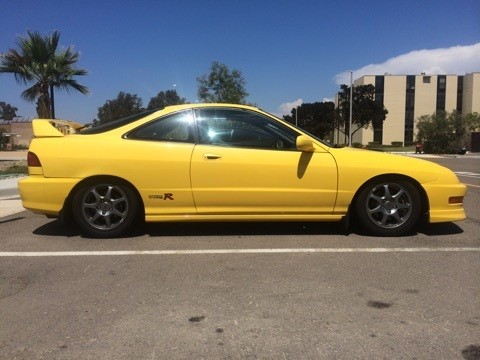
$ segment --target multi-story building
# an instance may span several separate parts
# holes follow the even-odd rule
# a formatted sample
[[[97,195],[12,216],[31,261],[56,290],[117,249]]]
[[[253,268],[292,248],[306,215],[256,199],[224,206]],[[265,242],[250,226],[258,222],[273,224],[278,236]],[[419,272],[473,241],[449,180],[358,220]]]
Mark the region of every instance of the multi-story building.
[[[435,112],[441,110],[449,112],[456,110],[465,114],[475,112],[480,113],[480,71],[465,75],[429,75],[425,74],[417,75],[367,75],[355,80],[354,86],[371,84],[375,86],[375,100],[382,103],[389,112],[381,128],[374,130],[370,128],[357,131],[353,136],[352,143],[361,143],[365,145],[371,142],[388,145],[392,142],[399,141],[405,144],[412,144],[416,139],[416,120],[423,115],[431,115]]]

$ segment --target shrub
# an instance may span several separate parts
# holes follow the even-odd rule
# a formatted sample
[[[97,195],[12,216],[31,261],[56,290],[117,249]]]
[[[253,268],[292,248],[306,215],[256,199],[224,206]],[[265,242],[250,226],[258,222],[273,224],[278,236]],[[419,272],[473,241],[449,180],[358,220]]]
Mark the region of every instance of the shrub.
[[[28,174],[28,166],[26,165],[26,161],[24,162],[13,162],[7,161],[7,164],[3,164],[0,168],[0,175],[22,174]]]
[[[14,145],[13,148],[13,150],[28,150],[29,146],[28,145],[18,144],[19,145]]]
[[[443,111],[439,111],[430,116],[428,115],[421,116],[417,121],[417,130],[418,128],[417,138],[423,141],[424,145],[424,151],[427,153],[457,153],[462,148],[468,145],[468,141],[470,136],[470,132],[476,129],[480,124],[480,115],[476,113],[468,114],[464,115],[456,111],[449,113]]]

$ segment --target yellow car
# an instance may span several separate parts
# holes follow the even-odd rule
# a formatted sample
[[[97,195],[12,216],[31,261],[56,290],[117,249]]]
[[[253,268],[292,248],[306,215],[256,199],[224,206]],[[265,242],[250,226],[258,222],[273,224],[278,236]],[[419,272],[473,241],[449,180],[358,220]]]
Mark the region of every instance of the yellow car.
[[[431,223],[466,219],[462,203],[467,189],[449,169],[428,161],[402,156],[349,148],[335,148],[290,124],[254,107],[229,104],[189,104],[167,107],[81,130],[81,125],[66,121],[39,119],[33,121],[34,138],[30,145],[28,156],[29,176],[18,183],[23,204],[26,209],[52,217],[73,218],[85,236],[102,237],[115,237],[125,233],[141,217],[148,222],[213,221],[339,221],[354,216],[365,230],[376,236],[397,236],[409,233],[423,217]]]

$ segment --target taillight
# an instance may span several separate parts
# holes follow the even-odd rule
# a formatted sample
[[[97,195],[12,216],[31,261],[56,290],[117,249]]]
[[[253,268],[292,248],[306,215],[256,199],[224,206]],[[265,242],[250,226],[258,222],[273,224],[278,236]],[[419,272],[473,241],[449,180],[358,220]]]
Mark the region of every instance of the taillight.
[[[40,167],[42,166],[40,161],[38,157],[35,153],[29,151],[27,155],[27,163],[29,167]]]

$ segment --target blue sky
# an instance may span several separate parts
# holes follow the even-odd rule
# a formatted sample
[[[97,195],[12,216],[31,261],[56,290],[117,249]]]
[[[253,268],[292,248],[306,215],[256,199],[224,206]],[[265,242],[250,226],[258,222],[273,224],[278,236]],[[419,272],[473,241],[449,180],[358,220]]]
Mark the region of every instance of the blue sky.
[[[89,70],[88,75],[77,80],[91,90],[89,96],[56,92],[56,117],[87,123],[97,117],[97,108],[123,90],[141,96],[144,105],[160,91],[174,89],[191,103],[197,101],[197,77],[208,72],[212,61],[218,61],[241,71],[247,82],[248,101],[272,113],[281,114],[296,104],[332,99],[339,88],[339,83],[348,82],[345,71],[353,69],[355,78],[371,73],[414,74],[422,72],[458,74],[480,71],[480,2],[476,0],[329,1],[245,0],[195,0],[77,1],[0,0],[2,18],[0,22],[0,53],[15,47],[17,35],[25,35],[27,30],[35,30],[45,34],[60,30],[62,46],[74,45],[81,54],[78,66]],[[0,74],[0,100],[18,107],[18,115],[36,117],[35,106],[19,98],[26,85],[18,85],[11,74]]]

